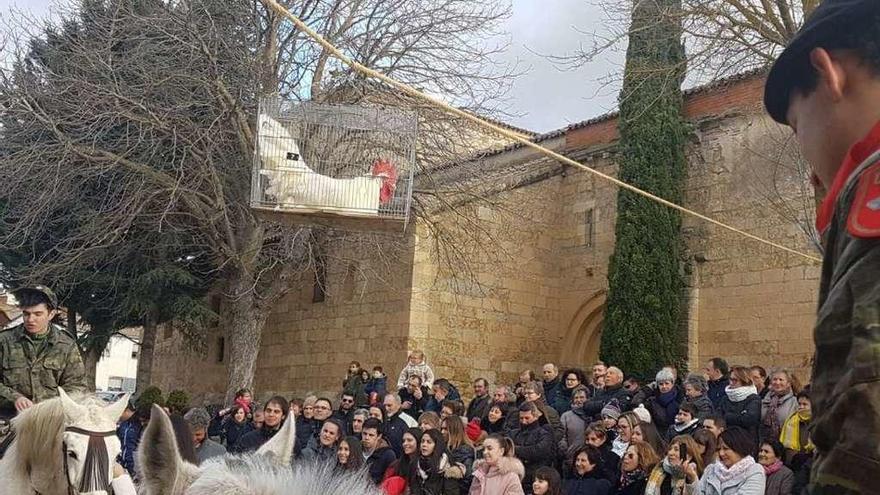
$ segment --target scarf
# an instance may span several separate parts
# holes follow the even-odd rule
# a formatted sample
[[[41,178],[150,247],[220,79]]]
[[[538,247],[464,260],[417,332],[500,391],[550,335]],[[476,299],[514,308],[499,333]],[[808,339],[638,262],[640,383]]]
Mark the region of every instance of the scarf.
[[[646,474],[642,469],[638,469],[629,472],[623,471],[620,480],[619,488],[624,488],[630,485],[641,481],[646,478]]]
[[[668,458],[664,458],[661,464],[657,465],[648,476],[644,495],[662,495],[662,486],[667,477],[671,478],[670,485],[673,489],[673,493],[683,493],[685,479],[685,473],[683,467],[670,464]]]
[[[247,401],[242,397],[238,397],[240,398],[235,399],[234,404],[240,406],[245,410],[245,414],[250,414],[251,412],[251,403]]]
[[[622,458],[625,452],[629,445],[629,442],[625,442],[619,438],[615,438],[612,444],[612,452],[618,456],[618,457]]]
[[[764,466],[765,475],[768,477],[777,472],[783,467],[782,461],[777,459],[773,464]]]
[[[780,441],[785,448],[793,450],[797,452],[811,452],[816,448],[808,437],[806,445],[801,444],[801,426],[807,427],[811,419],[811,412],[799,411],[787,420],[782,428],[780,435]]]
[[[445,453],[441,456],[439,464],[436,468],[432,464],[431,459],[419,456],[417,474],[422,480],[427,480],[432,475],[439,473],[443,473],[449,465],[448,456]]]
[[[764,418],[764,423],[769,429],[770,433],[770,437],[774,438],[778,437],[781,427],[780,421],[778,415],[779,407],[783,399],[787,398],[791,394],[791,390],[787,390],[780,394],[773,392],[770,393],[770,400],[767,412]]]
[[[744,401],[748,397],[752,395],[757,395],[757,388],[753,385],[748,386],[741,386],[736,388],[726,387],[725,391],[730,401],[736,403]]]
[[[673,425],[674,429],[678,434],[690,428],[701,420],[698,418],[694,418],[690,422],[678,424],[680,423],[676,423]]]
[[[743,475],[755,462],[751,456],[746,456],[729,468],[725,467],[720,460],[715,463],[715,476],[723,483],[725,483]]]
[[[591,415],[584,411],[583,406],[578,407],[572,407],[570,410],[573,414],[582,420],[589,425],[591,419]]]

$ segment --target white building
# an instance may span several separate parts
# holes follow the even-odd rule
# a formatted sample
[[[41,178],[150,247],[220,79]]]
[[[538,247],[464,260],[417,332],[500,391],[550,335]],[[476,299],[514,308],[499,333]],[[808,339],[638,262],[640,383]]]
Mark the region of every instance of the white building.
[[[101,358],[97,364],[96,373],[96,390],[103,391],[117,391],[134,392],[136,383],[138,357],[140,349],[139,343],[141,334],[141,328],[135,329],[126,329],[122,331],[122,335],[114,335],[110,340]]]

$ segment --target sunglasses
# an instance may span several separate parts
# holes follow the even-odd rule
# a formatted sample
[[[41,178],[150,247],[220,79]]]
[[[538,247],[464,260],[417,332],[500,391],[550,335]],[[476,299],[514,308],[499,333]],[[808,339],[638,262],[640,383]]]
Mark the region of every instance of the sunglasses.
[[[355,401],[352,399],[342,399],[342,401],[340,402],[347,403],[352,403]]]

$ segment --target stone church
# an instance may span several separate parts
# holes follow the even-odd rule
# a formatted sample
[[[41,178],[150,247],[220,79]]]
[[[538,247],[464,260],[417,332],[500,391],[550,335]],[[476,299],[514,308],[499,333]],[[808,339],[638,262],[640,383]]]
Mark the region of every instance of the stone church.
[[[523,369],[536,369],[545,362],[587,367],[597,359],[602,333],[609,259],[613,251],[617,188],[597,176],[553,162],[518,144],[484,152],[434,171],[434,179],[448,185],[479,183],[479,199],[462,194],[458,202],[397,234],[394,260],[363,253],[327,253],[326,271],[305,275],[267,319],[254,384],[259,397],[274,393],[301,397],[308,392],[338,393],[350,360],[358,360],[365,368],[382,365],[393,383],[410,349],[423,349],[437,377],[447,377],[467,392],[471,380],[483,376],[493,383],[512,383]],[[820,265],[753,241],[685,215],[683,233],[686,248],[681,270],[687,281],[686,306],[689,368],[699,371],[710,357],[723,356],[732,364],[790,367],[806,379],[813,350],[812,335]],[[761,101],[764,73],[751,73],[686,91],[685,112],[693,127],[684,206],[748,232],[812,255],[819,255],[812,224],[814,201],[803,163],[797,158],[790,133],[764,116]],[[182,388],[208,400],[217,400],[225,389],[225,338],[213,335],[200,350],[191,350],[171,328],[158,332],[152,381],[164,389]],[[616,175],[617,115],[609,114],[531,138],[535,141],[606,174]]]

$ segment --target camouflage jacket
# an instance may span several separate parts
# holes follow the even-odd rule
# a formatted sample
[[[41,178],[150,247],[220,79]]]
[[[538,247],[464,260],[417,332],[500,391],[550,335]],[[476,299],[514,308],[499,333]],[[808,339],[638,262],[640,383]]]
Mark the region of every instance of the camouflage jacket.
[[[880,150],[862,162],[850,176],[837,199],[833,216],[822,238],[826,249],[822,271],[817,319],[814,335],[816,350],[811,391],[813,418],[812,439],[819,452],[811,474],[815,494],[880,493],[876,482],[880,469],[880,344],[880,198]]]
[[[45,344],[33,360],[28,359],[28,355],[25,351],[26,330],[22,324],[11,329],[0,332],[0,414],[14,412],[14,401],[22,395],[37,402],[58,396],[58,387],[62,387],[66,392],[85,391],[85,370],[79,350],[75,342],[59,327],[51,324]]]

